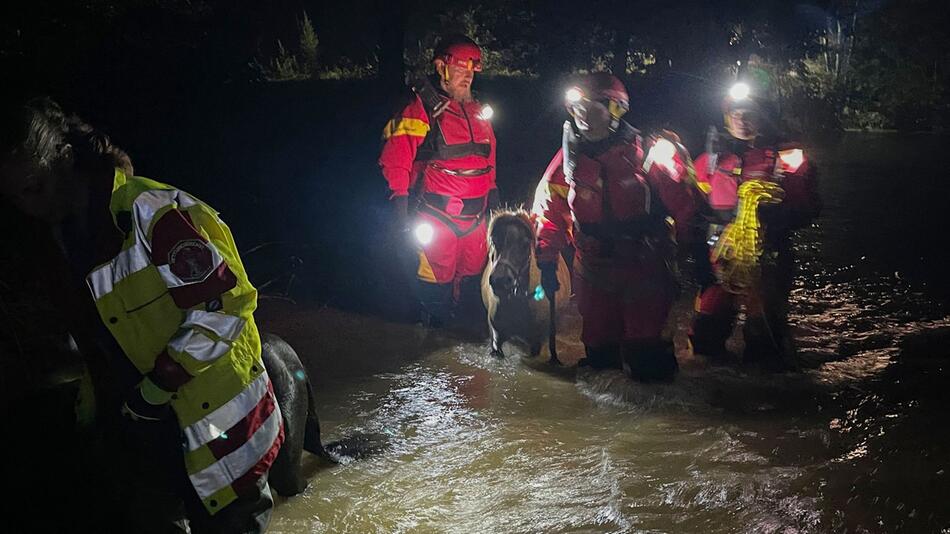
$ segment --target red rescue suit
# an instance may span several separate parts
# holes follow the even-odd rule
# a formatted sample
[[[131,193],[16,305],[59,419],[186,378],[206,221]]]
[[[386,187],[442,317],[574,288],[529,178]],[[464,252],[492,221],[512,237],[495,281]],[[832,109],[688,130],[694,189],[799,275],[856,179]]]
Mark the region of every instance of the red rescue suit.
[[[424,282],[446,284],[467,276],[479,275],[485,266],[487,254],[485,217],[489,192],[495,188],[496,141],[490,122],[482,116],[483,106],[476,101],[462,103],[440,93],[444,103],[434,110],[427,110],[418,96],[387,124],[383,134],[384,142],[379,164],[390,188],[392,197],[418,194],[416,224],[428,223],[434,230],[431,242],[424,246],[419,256],[418,278]]]
[[[564,165],[564,149],[558,151],[546,170],[536,193],[534,211],[539,216],[538,263],[553,261],[569,242],[575,247],[574,290],[583,319],[581,340],[587,348],[659,340],[675,295],[673,279],[667,261],[671,258],[674,246],[668,219],[688,221],[697,207],[681,158],[677,159],[674,170],[653,164],[648,172],[643,169],[644,150],[639,132],[622,121],[620,128],[609,139],[595,143],[580,143],[571,157],[576,163]],[[677,224],[677,234],[685,234]]]
[[[745,181],[755,179],[778,183],[784,191],[784,198],[779,204],[759,206],[759,220],[765,229],[761,282],[751,289],[745,297],[748,316],[745,332],[746,351],[744,359],[752,360],[760,356],[785,352],[787,321],[787,303],[793,280],[794,264],[789,238],[790,232],[807,225],[815,218],[821,209],[815,169],[798,143],[767,143],[754,148],[743,142],[733,141],[732,145],[719,154],[703,153],[695,162],[697,184],[707,202],[707,216],[710,222],[708,233],[709,245],[713,245],[723,227],[734,220],[738,203],[737,188]],[[728,292],[716,279],[717,264],[707,264],[707,270],[699,276],[701,288],[696,305],[697,314],[690,333],[695,352],[715,357],[725,354],[725,341],[731,334],[738,309],[738,295]]]

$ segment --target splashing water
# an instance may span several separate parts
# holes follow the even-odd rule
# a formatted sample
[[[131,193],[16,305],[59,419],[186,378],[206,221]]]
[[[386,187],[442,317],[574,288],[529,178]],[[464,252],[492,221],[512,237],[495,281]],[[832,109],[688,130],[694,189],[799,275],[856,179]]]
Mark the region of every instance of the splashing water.
[[[943,501],[950,488],[946,452],[950,438],[946,378],[947,348],[927,341],[927,336],[950,330],[943,304],[926,295],[919,284],[887,274],[840,250],[852,241],[839,230],[853,216],[833,209],[852,175],[831,165],[825,174],[828,209],[819,224],[802,235],[797,246],[801,273],[792,294],[790,317],[803,371],[770,375],[740,367],[710,367],[681,353],[681,375],[670,385],[635,385],[617,371],[548,372],[522,364],[512,351],[504,361],[489,357],[485,344],[465,342],[444,334],[417,358],[406,358],[398,370],[340,384],[321,396],[326,439],[358,431],[386,433],[394,446],[382,455],[323,470],[311,469],[311,487],[302,495],[278,504],[271,526],[271,532],[737,532],[937,531],[950,525],[950,512]],[[575,313],[559,346],[563,354],[580,357]],[[688,295],[678,304],[680,329],[688,318]]]

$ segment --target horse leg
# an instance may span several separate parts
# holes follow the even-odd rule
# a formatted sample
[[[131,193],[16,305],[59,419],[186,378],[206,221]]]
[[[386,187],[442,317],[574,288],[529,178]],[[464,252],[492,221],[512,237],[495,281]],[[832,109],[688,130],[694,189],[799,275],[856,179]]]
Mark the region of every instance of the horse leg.
[[[491,338],[491,348],[490,355],[499,358],[503,358],[506,356],[502,350],[502,347],[504,340],[489,318],[489,326]]]
[[[539,342],[530,344],[529,351],[531,357],[534,358],[540,355],[542,347],[542,344]]]

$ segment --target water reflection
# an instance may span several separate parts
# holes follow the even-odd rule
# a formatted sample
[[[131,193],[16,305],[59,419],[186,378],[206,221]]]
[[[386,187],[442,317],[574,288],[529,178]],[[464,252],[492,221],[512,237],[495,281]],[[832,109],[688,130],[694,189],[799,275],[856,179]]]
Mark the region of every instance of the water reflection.
[[[392,437],[392,448],[381,456],[316,472],[308,492],[277,507],[272,527],[273,532],[737,532],[937,531],[950,524],[950,512],[942,501],[950,488],[946,468],[948,432],[945,341],[950,340],[950,324],[943,304],[912,277],[895,277],[892,262],[862,252],[868,239],[851,239],[877,193],[844,165],[824,166],[829,212],[798,244],[802,273],[793,292],[791,318],[804,370],[796,373],[768,374],[739,367],[710,367],[700,360],[685,361],[680,377],[672,385],[634,385],[618,372],[543,372],[512,357],[500,361],[489,357],[485,345],[442,339],[426,344],[416,359],[404,359],[397,370],[337,385],[331,395],[322,395],[324,413],[341,414],[327,423],[328,439],[358,431],[386,433]],[[566,337],[560,351],[569,359],[579,357],[580,346]],[[889,168],[863,168],[874,178]],[[926,337],[943,330],[949,333],[933,342]],[[688,295],[677,309],[688,309]],[[824,157],[847,158],[844,152]]]

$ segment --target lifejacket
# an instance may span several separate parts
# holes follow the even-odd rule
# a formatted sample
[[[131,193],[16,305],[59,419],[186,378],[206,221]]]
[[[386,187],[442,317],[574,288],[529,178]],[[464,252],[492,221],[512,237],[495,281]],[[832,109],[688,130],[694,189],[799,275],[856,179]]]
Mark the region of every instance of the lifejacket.
[[[143,177],[128,177],[116,168],[110,206],[113,222],[125,235],[120,252],[108,262],[93,269],[86,278],[101,319],[124,352],[145,379],[171,385],[169,401],[182,431],[182,447],[189,480],[209,513],[214,514],[236,499],[242,487],[265,475],[283,442],[283,425],[270,380],[261,361],[261,340],[252,314],[257,306],[257,292],[248,280],[230,231],[214,210],[187,193]],[[226,280],[214,296],[205,296],[202,285],[219,279]]]
[[[443,92],[436,90],[428,78],[422,78],[413,84],[412,89],[419,96],[428,117],[430,128],[417,153],[416,160],[436,165],[439,163],[474,155],[487,158],[491,155],[490,128],[486,121],[473,121],[481,112],[482,106],[476,101],[464,103],[455,102]],[[477,176],[490,171],[491,167],[471,169],[456,169],[449,172],[461,176]]]
[[[432,190],[426,186],[426,175],[430,173],[447,175],[463,180],[482,176],[495,171],[489,161],[493,148],[491,140],[493,136],[489,122],[481,117],[482,105],[476,101],[462,103],[452,99],[442,91],[436,90],[428,78],[423,78],[413,83],[413,91],[419,96],[429,120],[430,127],[416,154],[414,171],[418,176],[416,193],[417,209],[442,220],[459,238],[476,230],[484,218],[488,205],[488,190],[483,196],[472,198],[462,198]],[[472,166],[472,156],[478,159],[480,165]]]
[[[625,122],[621,122],[621,126],[613,136],[596,143],[577,143],[567,140],[564,146],[564,168],[565,180],[570,187],[567,200],[573,215],[574,226],[573,235],[579,250],[587,249],[599,256],[610,256],[616,253],[623,254],[639,247],[644,240],[668,234],[669,229],[665,221],[667,214],[661,202],[653,202],[651,188],[642,170],[644,151],[640,132]],[[566,126],[565,137],[576,134]]]

